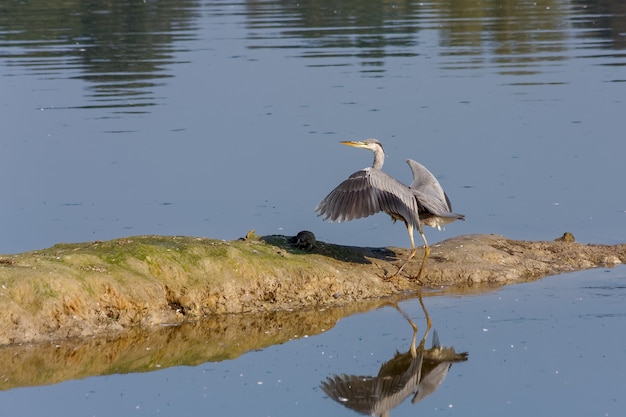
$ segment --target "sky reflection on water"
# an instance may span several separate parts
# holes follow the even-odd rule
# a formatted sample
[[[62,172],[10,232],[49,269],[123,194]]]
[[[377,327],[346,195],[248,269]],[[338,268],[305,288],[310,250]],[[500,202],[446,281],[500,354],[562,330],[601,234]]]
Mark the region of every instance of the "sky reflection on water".
[[[353,2],[283,2],[210,3],[161,1],[142,4],[123,2],[108,10],[103,5],[35,2],[9,9],[0,22],[1,73],[4,83],[1,118],[4,128],[0,165],[4,178],[11,178],[2,211],[1,253],[38,249],[62,241],[100,240],[136,234],[181,234],[233,239],[254,228],[259,234],[290,233],[311,229],[324,241],[369,246],[407,246],[405,232],[382,215],[342,225],[324,224],[312,210],[327,192],[350,173],[370,163],[370,155],[336,145],[339,140],[378,136],[389,153],[385,170],[405,182],[411,177],[403,159],[417,159],[433,171],[449,194],[456,211],[467,214],[468,222],[451,225],[445,233],[430,233],[432,242],[465,233],[499,233],[513,238],[552,239],[568,230],[583,242],[622,243],[626,220],[626,196],[615,192],[619,179],[626,175],[619,152],[623,147],[620,122],[624,109],[624,8],[619,2],[585,3],[574,2],[453,4],[446,2],[407,3]]]

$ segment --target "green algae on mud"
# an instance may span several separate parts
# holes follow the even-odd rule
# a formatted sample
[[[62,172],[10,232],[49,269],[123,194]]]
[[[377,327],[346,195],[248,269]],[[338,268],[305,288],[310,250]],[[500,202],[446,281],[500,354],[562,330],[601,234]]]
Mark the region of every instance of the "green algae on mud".
[[[177,324],[218,314],[281,311],[344,305],[351,302],[409,292],[425,287],[457,286],[461,288],[486,283],[491,285],[535,279],[548,275],[600,266],[613,266],[626,261],[626,245],[584,245],[569,241],[537,242],[516,241],[493,235],[473,235],[454,238],[433,245],[421,282],[402,277],[386,280],[380,278],[396,271],[398,262],[407,256],[407,249],[366,248],[342,246],[319,242],[310,250],[302,250],[290,244],[287,236],[270,236],[230,241],[178,236],[138,236],[112,240],[72,244],[59,244],[47,249],[0,257],[0,305],[4,313],[0,318],[0,345],[27,342],[38,342],[107,334],[143,325]],[[405,270],[408,277],[419,269],[421,258],[419,253]]]
[[[323,255],[301,254],[256,240],[242,241],[227,241],[188,237],[139,236],[102,242],[56,245],[50,248],[0,258],[0,303],[5,314],[0,318],[0,344],[42,341],[114,332],[133,326],[174,323],[201,318],[212,314],[295,309],[316,305],[335,305],[373,296],[389,295],[395,292],[393,285],[382,283],[374,277],[355,277],[345,283],[338,279],[340,261],[328,262]],[[374,294],[363,291],[372,285],[379,288]]]

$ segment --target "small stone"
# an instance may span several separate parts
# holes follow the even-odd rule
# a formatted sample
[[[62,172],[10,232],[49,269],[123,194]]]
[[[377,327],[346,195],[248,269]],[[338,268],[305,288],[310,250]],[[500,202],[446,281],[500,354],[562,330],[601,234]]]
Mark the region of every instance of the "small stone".
[[[573,242],[575,242],[575,239],[573,234],[569,232],[565,232],[561,237],[555,239],[554,241]]]

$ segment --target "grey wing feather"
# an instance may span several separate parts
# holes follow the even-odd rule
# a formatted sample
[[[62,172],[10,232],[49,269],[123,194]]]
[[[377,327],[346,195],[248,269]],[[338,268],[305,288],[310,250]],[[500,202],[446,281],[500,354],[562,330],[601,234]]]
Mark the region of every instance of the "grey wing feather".
[[[410,188],[417,199],[419,205],[432,214],[442,217],[447,217],[460,219],[464,216],[455,213],[451,213],[451,206],[449,198],[434,175],[425,167],[416,161],[408,159],[407,162],[410,167],[413,174],[413,181]]]
[[[427,168],[415,161],[408,159],[407,162],[411,169],[413,176],[413,181],[410,187],[418,198],[421,204],[435,213],[443,213],[452,211],[448,198],[440,184],[433,174]]]
[[[415,225],[419,224],[418,209],[417,202],[408,187],[381,171],[373,168],[367,168],[353,174],[332,191],[316,206],[316,212],[326,220],[341,222],[366,217],[382,211],[394,216],[400,217]]]

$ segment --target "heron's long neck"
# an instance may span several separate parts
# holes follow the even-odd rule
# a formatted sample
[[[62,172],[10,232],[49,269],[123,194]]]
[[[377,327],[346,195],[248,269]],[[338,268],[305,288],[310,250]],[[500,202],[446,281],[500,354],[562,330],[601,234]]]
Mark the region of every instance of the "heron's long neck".
[[[377,149],[374,151],[374,161],[372,167],[375,169],[381,170],[383,166],[385,157],[384,153],[381,149]]]

